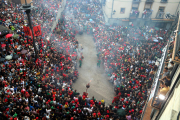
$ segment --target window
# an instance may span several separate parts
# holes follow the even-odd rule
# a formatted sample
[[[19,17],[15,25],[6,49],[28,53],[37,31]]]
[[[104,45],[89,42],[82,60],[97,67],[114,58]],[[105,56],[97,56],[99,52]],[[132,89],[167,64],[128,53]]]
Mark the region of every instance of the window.
[[[161,2],[168,2],[168,0],[161,0]]]
[[[138,10],[139,4],[137,3],[133,3],[132,6],[132,10]]]
[[[150,9],[151,9],[152,3],[146,3],[145,6],[144,10],[147,9],[145,10]]]
[[[158,9],[159,12],[164,12],[165,8],[166,7],[159,7],[159,11]]]
[[[125,8],[121,8],[120,11],[121,14],[124,14],[125,12]]]

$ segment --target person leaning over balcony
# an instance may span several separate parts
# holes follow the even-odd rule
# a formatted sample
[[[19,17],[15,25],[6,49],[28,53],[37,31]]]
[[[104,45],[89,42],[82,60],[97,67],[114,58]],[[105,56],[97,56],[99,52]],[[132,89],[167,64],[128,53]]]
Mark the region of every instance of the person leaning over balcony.
[[[162,77],[161,79],[158,80],[162,80],[163,79],[170,74],[170,73],[167,67],[165,67],[165,68],[162,74],[161,73]]]
[[[160,91],[159,94],[161,94],[165,96],[168,91],[169,91],[169,87],[167,83],[165,82],[166,83],[162,82],[161,85],[162,83],[162,88],[158,91]]]
[[[171,82],[170,75],[165,76],[163,79],[159,79],[161,82],[162,80],[162,82],[167,84],[167,86],[170,86]]]
[[[163,100],[159,97],[161,96],[165,97],[166,93],[169,91],[169,87],[167,83],[165,82],[166,83],[162,82],[161,83],[161,87],[160,87],[158,96],[156,104],[153,105],[158,106],[162,101]]]
[[[171,60],[170,65],[172,66],[168,67],[168,70],[172,71],[172,70],[174,66],[174,62],[172,61]]]

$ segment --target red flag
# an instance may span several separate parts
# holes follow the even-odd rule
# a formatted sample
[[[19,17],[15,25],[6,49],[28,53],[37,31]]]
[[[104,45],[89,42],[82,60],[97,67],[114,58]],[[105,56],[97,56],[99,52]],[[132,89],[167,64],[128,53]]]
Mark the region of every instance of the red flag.
[[[30,36],[31,36],[30,29],[29,27],[23,26],[24,31],[25,35]]]
[[[33,28],[34,32],[34,36],[38,36],[42,35],[41,30],[41,26],[39,25],[34,27]]]

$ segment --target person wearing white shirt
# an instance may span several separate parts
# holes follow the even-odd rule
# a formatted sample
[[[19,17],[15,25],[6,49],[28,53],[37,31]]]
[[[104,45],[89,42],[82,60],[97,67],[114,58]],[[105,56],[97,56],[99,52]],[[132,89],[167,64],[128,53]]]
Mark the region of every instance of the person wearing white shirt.
[[[51,109],[46,109],[47,116],[48,115],[50,115]]]
[[[4,78],[1,74],[0,80],[3,81],[4,79]]]
[[[14,87],[13,85],[11,89],[10,87],[10,91],[12,92],[13,95],[14,93]]]
[[[26,103],[28,103],[28,98],[25,98]]]

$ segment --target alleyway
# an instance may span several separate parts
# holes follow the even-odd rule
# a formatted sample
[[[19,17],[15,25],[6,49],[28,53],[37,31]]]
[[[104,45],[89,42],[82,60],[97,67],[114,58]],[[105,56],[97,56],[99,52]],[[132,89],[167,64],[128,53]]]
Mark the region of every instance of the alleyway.
[[[83,52],[84,58],[82,64],[82,68],[80,68],[78,69],[79,73],[79,79],[74,83],[73,84],[73,88],[75,89],[82,94],[82,93],[86,91],[86,84],[90,82],[91,79],[90,87],[88,90],[89,97],[91,97],[93,96],[93,94],[97,101],[98,100],[104,99],[106,103],[106,105],[111,104],[112,100],[113,96],[114,98],[114,93],[113,86],[107,79],[103,68],[101,64],[101,68],[99,68],[95,65],[97,65],[97,53],[95,47],[95,45],[93,41],[93,37],[90,35],[85,34],[81,35],[77,35],[76,37],[78,40],[80,45],[81,43],[84,49],[83,48]]]

